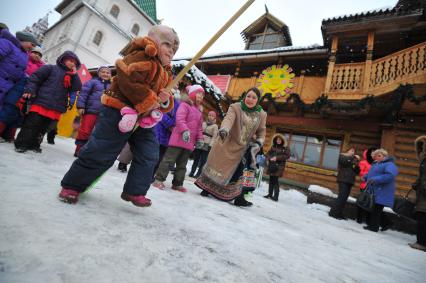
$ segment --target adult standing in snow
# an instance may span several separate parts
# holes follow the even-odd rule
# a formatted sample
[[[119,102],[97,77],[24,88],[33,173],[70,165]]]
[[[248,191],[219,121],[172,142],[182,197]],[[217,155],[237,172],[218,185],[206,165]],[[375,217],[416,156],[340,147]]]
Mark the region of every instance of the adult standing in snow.
[[[426,136],[419,136],[415,141],[415,148],[417,156],[420,162],[419,167],[419,174],[416,182],[411,186],[416,192],[416,207],[415,205],[417,224],[417,241],[414,243],[409,243],[410,247],[424,251],[426,251]]]
[[[203,122],[203,143],[199,150],[199,158],[197,159],[194,158],[194,163],[192,166],[189,176],[192,177],[198,178],[201,173],[206,161],[212,145],[217,136],[218,132],[218,127],[216,123],[216,112],[212,111],[209,111],[207,121]]]
[[[214,142],[203,170],[200,176],[195,183],[199,188],[203,190],[201,194],[206,197],[209,193],[217,198],[224,201],[230,201],[234,199],[237,205],[246,206],[250,204],[244,200],[244,194],[238,181],[242,174],[246,164],[243,164],[243,158],[247,151],[257,153],[263,145],[266,133],[266,113],[259,104],[260,103],[261,93],[257,88],[250,88],[243,96],[241,101],[230,105],[227,113],[221,125],[219,132],[219,137]]]
[[[389,156],[387,151],[381,148],[373,151],[372,155],[374,162],[368,173],[364,178],[367,183],[368,190],[370,190],[374,195],[374,204],[368,220],[368,225],[363,228],[374,232],[378,232],[381,222],[384,224],[387,220],[382,217],[382,211],[385,206],[392,208],[394,204],[394,195],[396,187],[395,183],[395,179],[398,174],[398,169],[394,162],[394,158]]]
[[[290,157],[290,151],[287,145],[287,141],[283,135],[278,133],[273,136],[273,142],[271,148],[266,155],[268,165],[266,174],[270,175],[269,176],[269,187],[268,194],[263,197],[270,198],[275,201],[278,201],[279,193],[279,178],[283,175],[287,159]]]
[[[339,189],[338,196],[336,200],[329,213],[329,217],[330,216],[337,219],[346,219],[343,214],[343,210],[347,200],[350,194],[351,189],[355,182],[355,178],[359,173],[359,156],[355,154],[355,148],[351,148],[345,153],[340,154],[338,161],[338,169],[337,180]]]
[[[90,80],[84,84],[77,100],[77,110],[81,118],[80,125],[75,143],[76,145],[74,156],[77,156],[80,150],[87,142],[94,128],[102,105],[101,101],[101,97],[105,91],[109,89],[111,76],[111,71],[108,66],[100,66],[97,71],[97,77]]]
[[[145,207],[151,205],[151,200],[145,197],[150,186],[154,167],[158,159],[158,143],[152,128],[142,127],[125,132],[121,131],[119,124],[127,114],[120,112],[126,104],[140,113],[148,113],[152,110],[160,108],[164,113],[173,109],[173,96],[166,88],[168,84],[172,82],[171,61],[179,46],[179,39],[176,33],[172,28],[162,25],[157,25],[152,27],[147,36],[133,39],[123,58],[116,61],[117,75],[113,77],[110,90],[104,93],[101,100],[103,105],[95,128],[87,143],[80,151],[79,155],[63,178],[61,183],[62,189],[58,197],[63,201],[69,203],[76,203],[80,194],[86,190],[91,184],[113,165],[118,155],[128,141],[133,154],[133,158],[121,196],[124,201],[130,201],[134,206]],[[139,118],[137,113],[135,121]]]

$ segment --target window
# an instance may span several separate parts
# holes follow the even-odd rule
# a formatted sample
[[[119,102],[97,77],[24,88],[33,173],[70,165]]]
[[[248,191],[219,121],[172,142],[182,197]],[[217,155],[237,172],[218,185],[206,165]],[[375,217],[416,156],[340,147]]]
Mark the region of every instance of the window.
[[[99,46],[101,42],[103,37],[103,33],[101,31],[97,31],[93,39],[93,43],[97,45],[98,46]]]
[[[289,147],[291,151],[290,161],[301,163],[312,166],[325,168],[326,169],[337,170],[338,159],[342,142],[341,138],[329,137],[323,135],[292,133],[284,135],[288,139]]]
[[[267,49],[279,47],[283,42],[282,38],[283,36],[281,32],[278,32],[271,27],[267,25],[262,33],[252,35],[249,40],[248,50],[252,50]]]
[[[138,24],[134,24],[131,30],[131,33],[135,35],[136,36],[137,36],[140,30],[140,28]]]
[[[113,17],[117,19],[120,12],[120,10],[118,6],[117,5],[113,5],[110,11],[110,13]]]

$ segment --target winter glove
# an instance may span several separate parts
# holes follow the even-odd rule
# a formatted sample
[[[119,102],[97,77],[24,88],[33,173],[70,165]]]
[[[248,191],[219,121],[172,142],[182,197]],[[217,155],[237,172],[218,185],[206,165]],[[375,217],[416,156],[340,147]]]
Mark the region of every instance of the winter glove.
[[[222,141],[226,140],[225,139],[228,135],[228,131],[224,129],[220,129],[218,133],[219,136]]]
[[[25,98],[26,97],[22,97],[17,101],[16,105],[20,111],[20,114],[23,116],[27,114],[28,114],[30,104],[29,103],[29,99]]]
[[[202,149],[204,145],[204,144],[203,140],[198,140],[196,143],[195,148],[198,149]]]
[[[123,116],[118,125],[119,129],[122,133],[130,132],[134,127],[136,123],[138,116],[137,111],[129,107],[123,107],[120,112],[122,116]]]
[[[182,134],[182,138],[184,142],[188,143],[190,140],[190,131],[188,130],[184,131]]]
[[[163,113],[157,109],[155,109],[151,111],[148,116],[141,117],[138,122],[139,122],[139,126],[142,128],[151,128],[153,127],[161,121],[163,116]]]

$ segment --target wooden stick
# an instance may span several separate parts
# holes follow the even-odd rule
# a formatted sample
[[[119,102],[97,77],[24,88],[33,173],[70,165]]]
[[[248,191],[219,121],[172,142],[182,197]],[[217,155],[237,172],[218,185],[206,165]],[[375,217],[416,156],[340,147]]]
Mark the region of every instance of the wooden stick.
[[[255,0],[248,0],[223,26],[201,49],[192,59],[178,74],[172,82],[168,85],[166,89],[170,91],[182,78],[188,71],[198,60],[211,46],[235,21]]]

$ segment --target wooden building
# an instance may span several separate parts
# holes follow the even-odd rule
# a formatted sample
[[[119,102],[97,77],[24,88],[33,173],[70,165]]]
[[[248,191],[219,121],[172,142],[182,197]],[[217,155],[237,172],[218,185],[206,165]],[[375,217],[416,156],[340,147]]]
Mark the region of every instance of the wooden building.
[[[268,11],[242,32],[246,47],[244,51],[202,57],[197,64],[198,68],[208,75],[229,76],[230,80],[225,92],[230,102],[237,100],[246,89],[259,84],[263,90],[264,99],[262,105],[268,113],[266,151],[270,145],[271,137],[277,132],[284,133],[290,144],[292,155],[288,163],[282,180],[293,185],[305,186],[309,184],[316,184],[337,190],[336,178],[337,160],[339,153],[354,145],[358,154],[369,147],[384,147],[394,156],[400,172],[397,178],[397,194],[403,194],[410,188],[417,175],[418,165],[414,150],[414,139],[421,134],[426,134],[426,1],[400,0],[394,8],[374,11],[323,20],[321,28],[324,42],[323,46],[293,47],[289,27]],[[280,76],[277,82],[272,81],[276,75]]]

